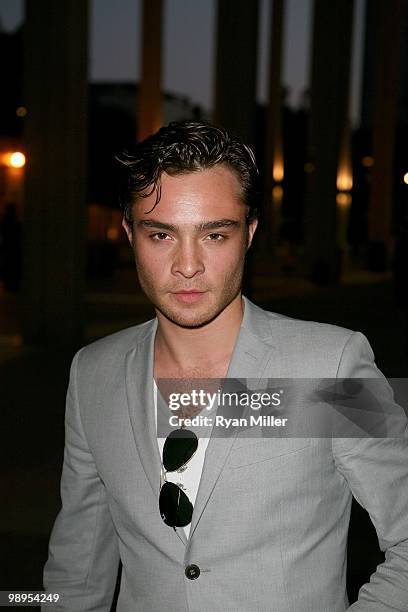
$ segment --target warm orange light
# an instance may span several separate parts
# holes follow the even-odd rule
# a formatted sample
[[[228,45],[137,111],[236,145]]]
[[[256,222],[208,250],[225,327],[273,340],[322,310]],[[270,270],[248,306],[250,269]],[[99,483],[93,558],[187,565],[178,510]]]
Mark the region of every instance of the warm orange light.
[[[374,158],[370,156],[364,156],[361,161],[362,165],[365,167],[372,167],[374,164]]]
[[[112,241],[114,241],[118,239],[119,233],[117,228],[113,226],[112,226],[108,228],[107,233],[107,238]]]
[[[284,175],[284,170],[283,161],[279,160],[278,160],[274,162],[273,167],[273,178],[275,182],[279,182],[283,181]]]
[[[408,184],[408,171],[406,174],[405,172],[403,179],[405,184]]]
[[[8,156],[8,165],[13,168],[21,168],[25,166],[26,160],[25,156],[22,152],[17,151],[12,153]]]
[[[344,207],[348,206],[351,204],[352,198],[350,194],[349,193],[339,192],[336,196],[336,202],[339,206]]]
[[[19,117],[25,117],[27,114],[27,108],[23,106],[19,106],[16,110],[16,115]]]
[[[344,168],[340,170],[339,171],[337,175],[337,189],[340,191],[348,191],[352,189],[353,183],[351,172],[350,172],[346,169]]]
[[[272,192],[273,199],[276,201],[280,201],[282,199],[283,195],[283,189],[281,186],[277,185],[273,187]]]

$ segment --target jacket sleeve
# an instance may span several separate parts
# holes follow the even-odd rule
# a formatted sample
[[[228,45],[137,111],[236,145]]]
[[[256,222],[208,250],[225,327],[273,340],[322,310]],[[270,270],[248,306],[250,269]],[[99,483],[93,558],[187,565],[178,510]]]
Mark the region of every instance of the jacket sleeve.
[[[376,530],[381,550],[385,553],[385,561],[379,565],[368,582],[360,588],[358,600],[347,609],[354,612],[403,612],[408,610],[408,440],[407,421],[404,415],[400,420],[401,426],[399,437],[365,438],[333,438],[333,454],[337,468],[346,480],[354,497],[368,512]],[[361,333],[354,333],[345,346],[337,375],[341,378],[376,378],[382,380],[380,396],[385,402],[393,402],[393,391],[382,374],[375,365],[373,352],[366,338]],[[401,409],[394,403],[395,411],[401,413]]]
[[[77,390],[77,367],[80,351],[73,359],[67,396],[65,423],[65,445],[63,467],[61,481],[61,495],[62,507],[55,522],[50,539],[48,559],[44,569],[44,587],[47,593],[58,593],[60,598],[57,604],[44,606],[44,611],[57,610],[67,612],[87,611],[98,612],[109,612],[112,602],[116,582],[119,563],[119,555],[116,535],[107,502],[105,487],[99,476],[82,427]]]

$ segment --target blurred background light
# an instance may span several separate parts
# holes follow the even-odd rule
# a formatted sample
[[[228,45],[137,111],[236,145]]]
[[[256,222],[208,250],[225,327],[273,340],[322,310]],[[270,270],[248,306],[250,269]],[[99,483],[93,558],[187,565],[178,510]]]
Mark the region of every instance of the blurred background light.
[[[26,160],[25,156],[22,152],[18,151],[16,151],[9,154],[8,159],[8,165],[13,168],[21,168],[25,166]]]

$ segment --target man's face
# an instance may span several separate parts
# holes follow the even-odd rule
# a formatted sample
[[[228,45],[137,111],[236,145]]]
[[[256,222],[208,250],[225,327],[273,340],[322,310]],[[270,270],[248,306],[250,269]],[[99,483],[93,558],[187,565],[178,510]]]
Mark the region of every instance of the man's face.
[[[245,218],[248,208],[241,202],[239,181],[232,171],[221,165],[210,169],[173,176],[163,173],[161,177],[161,199],[153,210],[156,194],[138,200],[133,206],[133,231],[124,222],[124,226],[133,247],[140,285],[157,310],[169,320],[182,327],[193,328],[202,326],[216,318],[237,296],[240,292],[246,250],[251,243],[257,224],[256,220],[247,224]]]

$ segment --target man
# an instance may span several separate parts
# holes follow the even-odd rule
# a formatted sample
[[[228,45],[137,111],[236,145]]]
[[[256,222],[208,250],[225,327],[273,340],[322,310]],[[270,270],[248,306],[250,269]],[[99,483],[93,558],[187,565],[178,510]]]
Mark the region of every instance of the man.
[[[67,398],[66,443],[61,488],[63,506],[54,526],[43,580],[47,591],[61,593],[61,609],[109,611],[120,558],[123,566],[118,604],[118,611],[206,611],[343,612],[347,609],[362,612],[408,611],[408,468],[407,439],[288,437],[261,439],[236,435],[200,440],[191,453],[170,469],[164,445],[157,439],[159,412],[155,382],[161,379],[222,378],[358,378],[382,377],[374,364],[372,350],[363,335],[333,326],[298,321],[264,311],[240,295],[245,255],[256,231],[259,194],[257,170],[252,152],[221,129],[202,123],[171,124],[137,146],[134,155],[122,157],[128,176],[125,192],[123,225],[133,249],[141,287],[154,305],[157,319],[102,339],[81,350],[73,360]],[[358,602],[349,607],[345,588],[347,535],[352,495],[368,509],[387,558],[360,592]]]

